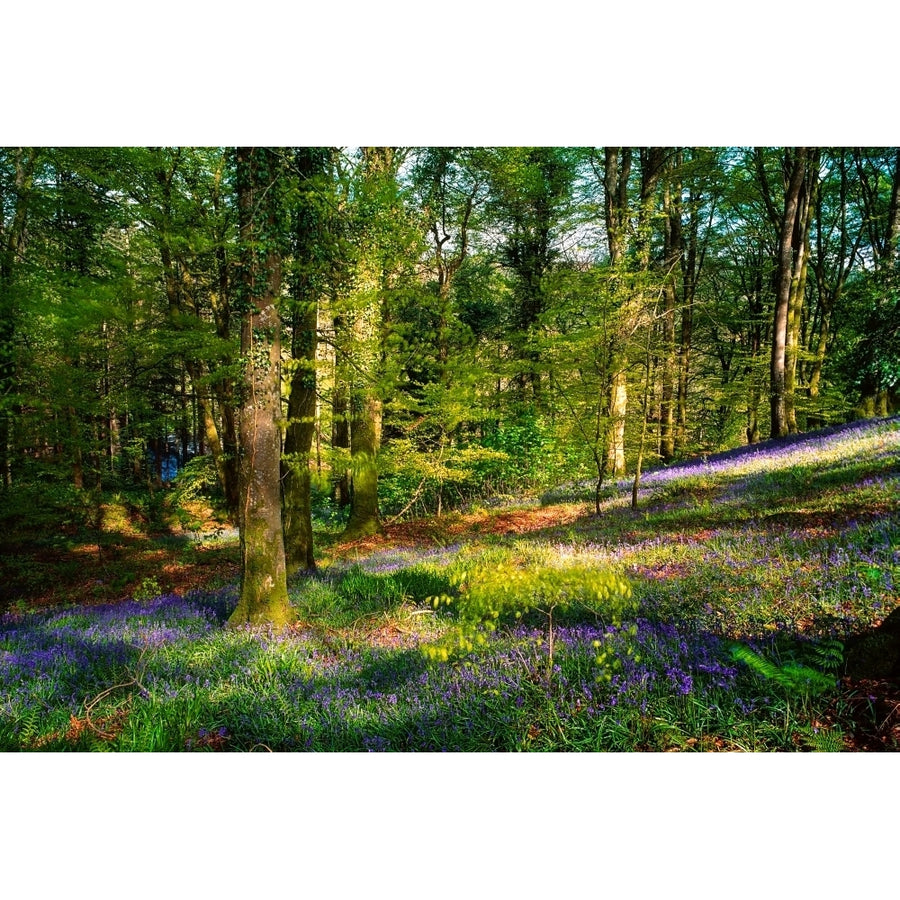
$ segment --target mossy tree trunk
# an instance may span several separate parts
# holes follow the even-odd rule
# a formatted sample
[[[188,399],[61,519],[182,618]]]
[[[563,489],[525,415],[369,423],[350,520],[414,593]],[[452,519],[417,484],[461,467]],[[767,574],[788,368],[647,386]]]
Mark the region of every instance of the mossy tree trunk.
[[[316,406],[316,373],[315,364],[316,342],[317,304],[313,298],[295,309],[293,317],[292,364],[288,405],[288,418],[282,459],[283,481],[283,516],[286,562],[288,574],[300,570],[315,571],[311,508],[311,481],[309,460],[315,428]]]
[[[605,220],[614,293],[619,283],[618,271],[623,264],[627,247],[627,233],[629,217],[628,183],[631,167],[632,149],[607,147],[604,151]],[[606,452],[606,472],[614,477],[624,473],[625,467],[624,444],[625,420],[627,412],[627,361],[620,335],[616,334],[611,338],[615,346],[609,355],[612,369],[610,381],[608,408],[610,424]]]
[[[798,427],[795,403],[798,363],[802,345],[801,320],[805,296],[810,252],[810,227],[812,219],[811,211],[814,205],[818,179],[819,153],[817,149],[811,149],[796,218],[794,240],[795,247],[788,316],[785,355],[785,416],[789,433],[798,433]]]
[[[627,234],[631,213],[628,198],[628,178],[631,166],[631,149],[615,148],[605,148],[605,213],[614,291],[619,291],[622,297],[617,332],[614,337],[616,348],[611,357],[613,364],[609,405],[610,422],[607,464],[608,472],[615,477],[625,473],[625,429],[628,410],[628,391],[629,343],[644,313],[645,301],[645,279],[641,277],[636,286],[628,284],[623,285],[619,274],[626,264]],[[650,270],[650,254],[657,186],[667,157],[665,148],[641,148],[639,152],[641,176],[635,242],[637,266],[640,276],[645,276]]]
[[[321,269],[314,263],[323,242],[320,232],[323,221],[317,210],[314,193],[317,178],[324,172],[326,159],[323,148],[299,148],[294,155],[294,165],[300,180],[300,196],[294,213],[293,232],[294,265],[290,280],[292,339],[290,390],[288,402],[288,417],[282,461],[283,518],[286,564],[289,575],[299,570],[310,572],[315,571],[311,505],[310,455],[316,428],[316,409],[317,397],[316,364],[318,309]]]
[[[277,304],[281,289],[281,260],[276,217],[278,161],[274,153],[263,148],[238,148],[236,155],[236,180],[240,235],[239,305],[242,310],[241,351],[243,374],[239,412],[240,539],[242,572],[239,602],[229,621],[233,625],[265,623],[284,625],[292,620],[287,591],[281,508],[280,475],[281,446],[279,422],[280,402],[281,325]]]
[[[381,396],[386,358],[386,310],[391,276],[397,264],[391,231],[401,216],[397,196],[396,171],[397,162],[393,147],[363,147],[360,208],[366,210],[369,220],[362,236],[362,247],[357,264],[356,279],[357,307],[352,311],[349,326],[353,365],[348,394],[350,434],[351,500],[350,518],[342,535],[342,540],[353,540],[376,533],[381,529],[378,500],[378,455],[381,439],[383,406]]]
[[[334,385],[332,393],[332,423],[331,446],[334,450],[350,451],[350,438],[348,400],[348,365],[342,353],[336,355],[334,370]],[[350,486],[350,470],[345,466],[336,466],[333,476],[333,498],[340,508],[348,507],[351,501]],[[334,319],[335,343],[343,343],[345,329],[343,319],[337,315]]]
[[[770,361],[770,384],[771,436],[776,438],[786,435],[789,429],[788,414],[785,397],[787,386],[787,346],[792,284],[794,279],[794,262],[797,249],[796,236],[801,195],[806,174],[807,148],[797,148],[786,160],[788,164],[784,203],[778,247],[777,290],[773,321],[772,347]]]

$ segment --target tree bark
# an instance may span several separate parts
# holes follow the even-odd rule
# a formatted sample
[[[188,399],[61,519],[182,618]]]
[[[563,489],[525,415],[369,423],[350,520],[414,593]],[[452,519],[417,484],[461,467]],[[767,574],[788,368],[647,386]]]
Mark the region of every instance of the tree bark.
[[[353,540],[376,533],[381,529],[377,492],[378,474],[378,454],[381,439],[382,409],[378,381],[383,362],[382,328],[384,320],[386,282],[391,264],[379,242],[387,237],[376,227],[373,245],[367,248],[373,258],[363,259],[360,274],[360,284],[371,297],[354,315],[352,325],[356,373],[351,380],[349,398],[351,470],[352,483],[350,516],[342,540]],[[364,191],[370,192],[370,200],[374,205],[374,220],[391,215],[393,187],[390,183],[395,178],[393,149],[386,147],[364,147],[363,151]]]
[[[605,220],[614,290],[619,289],[619,270],[623,263],[627,247],[628,201],[628,180],[630,173],[632,153],[631,148],[605,148],[604,195]],[[627,363],[623,336],[619,333],[611,337],[615,345],[609,355],[611,366],[610,391],[608,405],[610,424],[608,431],[606,454],[607,472],[614,477],[623,474],[625,470],[624,437],[627,411]],[[623,296],[623,304],[627,302]]]
[[[335,359],[334,372],[334,384],[332,394],[332,424],[331,447],[336,450],[350,451],[348,371],[341,350],[337,350]],[[341,509],[351,504],[350,484],[350,471],[342,465],[333,475],[333,498]],[[339,346],[343,344],[345,327],[342,317],[335,316],[334,321],[335,344]]]
[[[673,187],[667,184],[664,194],[665,226],[665,257],[666,279],[664,287],[663,348],[662,379],[660,405],[660,456],[665,462],[673,459],[675,452],[675,385],[678,362],[678,353],[675,342],[676,282],[676,272],[683,253],[680,192],[681,187],[679,182]],[[681,164],[680,152],[675,159],[675,165]]]
[[[893,268],[897,265],[900,254],[900,148],[898,148],[895,156],[891,195],[888,213],[888,227],[885,251],[886,261],[889,268]]]
[[[239,148],[236,157],[237,167],[236,180],[240,235],[241,265],[240,278],[242,314],[241,343],[243,374],[241,402],[239,410],[240,458],[240,536],[242,570],[240,600],[229,621],[233,625],[252,623],[288,624],[293,618],[288,600],[281,509],[280,472],[281,443],[279,423],[280,403],[281,325],[277,306],[281,288],[281,257],[275,236],[276,226],[275,205],[277,165],[270,151],[260,148]]]
[[[293,256],[295,268],[291,281],[292,321],[292,354],[288,416],[282,460],[283,516],[286,562],[288,575],[300,570],[311,572],[315,570],[312,523],[310,457],[316,426],[317,389],[316,366],[318,311],[315,258],[319,219],[312,204],[308,202],[312,180],[324,170],[324,158],[318,148],[300,148],[295,153],[295,163],[300,182],[301,199],[295,212]]]
[[[798,148],[790,157],[790,173],[787,185],[778,248],[777,290],[773,321],[773,332],[770,373],[771,436],[778,438],[788,433],[788,422],[785,402],[786,382],[786,352],[794,257],[794,238],[801,192],[806,172],[807,148]]]
[[[794,237],[794,257],[789,306],[785,353],[785,416],[789,433],[798,433],[798,428],[795,403],[799,353],[801,346],[801,328],[810,253],[810,229],[817,188],[819,151],[813,148],[810,153],[798,206]]]
[[[316,420],[316,348],[317,304],[313,298],[295,310],[292,349],[293,360],[288,405],[288,419],[282,460],[284,501],[283,513],[286,562],[288,574],[301,570],[311,572],[315,570],[311,507],[311,479],[309,461]]]

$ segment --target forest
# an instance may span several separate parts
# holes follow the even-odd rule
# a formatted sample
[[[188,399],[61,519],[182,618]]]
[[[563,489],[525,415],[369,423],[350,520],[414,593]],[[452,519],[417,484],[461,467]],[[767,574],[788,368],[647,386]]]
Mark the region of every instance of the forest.
[[[900,149],[865,147],[22,147],[0,151],[0,749],[285,750],[864,750],[900,748],[900,480]]]

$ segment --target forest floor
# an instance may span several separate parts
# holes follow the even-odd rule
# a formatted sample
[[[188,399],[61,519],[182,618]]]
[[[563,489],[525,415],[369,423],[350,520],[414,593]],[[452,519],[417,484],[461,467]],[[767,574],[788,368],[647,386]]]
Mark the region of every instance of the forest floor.
[[[240,562],[237,531],[216,509],[201,501],[189,502],[190,527],[164,512],[151,517],[142,508],[118,496],[100,503],[91,515],[93,526],[68,522],[45,524],[52,514],[24,522],[24,528],[7,527],[0,537],[0,613],[7,607],[38,608],[84,602],[112,602],[125,600],[158,587],[157,593],[178,593],[230,583],[239,577]],[[341,560],[361,561],[394,548],[440,548],[489,537],[506,538],[575,529],[579,523],[593,522],[592,505],[587,499],[593,488],[588,484],[553,491],[557,496],[575,495],[579,500],[543,504],[534,499],[516,507],[457,512],[387,524],[379,534],[344,544],[324,534],[324,561]],[[645,493],[662,479],[714,471],[738,461],[779,451],[812,447],[824,438],[864,433],[871,423],[862,421],[739,448],[645,473],[643,480]],[[870,520],[894,511],[882,506],[846,504],[817,511],[773,508],[758,523],[767,530],[798,526],[808,534],[829,532],[859,518]],[[628,482],[606,486],[605,514],[624,509]],[[695,485],[691,491],[693,500],[711,502],[716,492],[708,486]],[[636,537],[640,530],[622,531],[620,515],[612,523],[624,539]],[[900,424],[900,415],[884,421],[886,425]],[[702,530],[691,539],[702,540]]]
[[[190,530],[164,514],[151,520],[137,508],[117,497],[98,504],[93,525],[70,521],[48,527],[26,521],[21,528],[8,528],[0,538],[0,608],[42,608],[85,602],[107,603],[163,593],[184,593],[188,590],[231,582],[238,578],[240,561],[237,532],[212,507],[202,503],[191,503],[192,520]]]
[[[817,733],[839,735],[842,750],[898,750],[900,741],[900,420],[865,423],[687,462],[645,475],[636,511],[631,509],[629,483],[608,484],[597,516],[588,485],[556,489],[545,501],[388,524],[378,536],[342,544],[333,533],[320,533],[320,579],[294,583],[291,592],[300,614],[296,635],[319,634],[319,662],[334,669],[346,648],[369,646],[407,665],[412,629],[437,627],[419,606],[447,571],[488,558],[534,571],[573,564],[613,570],[630,580],[641,607],[638,637],[661,649],[669,637],[666,622],[690,624],[691,634],[749,641],[772,639],[842,641],[840,684],[827,704],[803,701],[812,714],[802,730],[776,735],[775,713],[766,713],[767,739],[737,723],[733,739],[702,734],[707,725],[693,725],[699,737],[645,735],[632,746],[618,734],[618,721],[600,746],[595,731],[584,732],[585,748],[628,747],[644,749],[744,747],[748,749],[814,742]],[[55,608],[132,606],[131,600],[147,601],[204,590],[217,606],[216,590],[232,591],[240,573],[237,533],[205,506],[195,505],[188,520],[152,518],[122,498],[114,498],[91,512],[92,528],[70,522],[49,529],[38,515],[0,533],[0,611],[13,623]],[[536,749],[550,729],[522,720],[516,746]],[[777,667],[763,673],[787,691],[793,658],[783,644]],[[566,735],[579,735],[583,699],[575,692]],[[694,663],[681,676],[697,683],[707,669]],[[351,738],[381,750],[381,736],[361,734]],[[676,679],[674,657],[667,657],[666,677]],[[746,694],[739,708],[767,702]],[[539,675],[530,669],[524,697]],[[200,745],[214,750],[204,727]],[[387,661],[372,669],[387,679]],[[634,728],[650,728],[641,713]],[[90,710],[72,722],[90,723]],[[679,706],[678,718],[697,715]],[[662,679],[664,670],[640,678]]]

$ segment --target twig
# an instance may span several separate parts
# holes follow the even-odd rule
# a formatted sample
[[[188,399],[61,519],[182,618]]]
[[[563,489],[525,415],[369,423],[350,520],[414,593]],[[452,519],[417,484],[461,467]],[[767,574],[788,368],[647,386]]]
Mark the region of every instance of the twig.
[[[138,661],[137,672],[130,680],[112,686],[102,691],[91,700],[84,704],[84,717],[87,724],[97,735],[104,739],[112,739],[115,735],[102,730],[91,720],[91,713],[97,704],[116,690],[123,688],[135,686],[142,690],[146,690],[139,677],[142,673],[143,661],[147,650],[145,646],[141,651]],[[131,694],[126,702],[131,700]]]
[[[409,503],[398,513],[386,521],[385,525],[393,525],[410,509],[420,496],[428,476],[427,472],[423,477],[419,485],[413,495]]]

